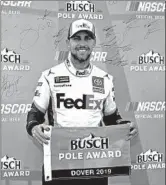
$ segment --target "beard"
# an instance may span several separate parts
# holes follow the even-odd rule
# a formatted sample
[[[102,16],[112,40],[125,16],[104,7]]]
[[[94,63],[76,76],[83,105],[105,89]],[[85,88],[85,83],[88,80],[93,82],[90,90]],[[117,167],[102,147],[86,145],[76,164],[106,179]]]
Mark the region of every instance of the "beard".
[[[78,62],[82,63],[86,61],[90,58],[91,54],[88,54],[86,58],[79,57],[78,55],[71,52],[71,56],[75,59],[74,60],[80,61]]]

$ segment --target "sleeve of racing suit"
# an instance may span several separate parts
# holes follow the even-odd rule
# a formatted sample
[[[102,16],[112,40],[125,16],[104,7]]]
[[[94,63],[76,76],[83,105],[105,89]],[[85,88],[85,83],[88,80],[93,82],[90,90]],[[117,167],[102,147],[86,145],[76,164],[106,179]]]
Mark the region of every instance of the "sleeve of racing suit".
[[[103,121],[106,126],[120,124],[118,123],[122,118],[119,113],[118,110],[117,106],[116,105],[115,98],[115,94],[113,82],[113,78],[114,77],[110,76],[109,81],[107,85],[109,86],[109,93],[104,103],[103,112]]]
[[[26,128],[29,135],[32,135],[31,131],[34,126],[40,124],[41,124],[45,121],[44,117],[46,112],[47,111],[50,99],[50,92],[49,83],[44,74],[42,72],[42,74],[38,82],[37,86],[33,100],[32,107],[31,105],[31,109],[28,113],[27,118],[27,123]]]

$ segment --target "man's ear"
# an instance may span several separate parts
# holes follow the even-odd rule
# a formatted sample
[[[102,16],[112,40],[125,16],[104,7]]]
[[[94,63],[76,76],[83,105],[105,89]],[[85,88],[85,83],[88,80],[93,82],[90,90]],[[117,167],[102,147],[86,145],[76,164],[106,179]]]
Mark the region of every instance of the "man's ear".
[[[93,48],[96,46],[96,38],[94,39]]]
[[[66,39],[66,44],[68,49],[70,47],[69,43],[69,39]]]

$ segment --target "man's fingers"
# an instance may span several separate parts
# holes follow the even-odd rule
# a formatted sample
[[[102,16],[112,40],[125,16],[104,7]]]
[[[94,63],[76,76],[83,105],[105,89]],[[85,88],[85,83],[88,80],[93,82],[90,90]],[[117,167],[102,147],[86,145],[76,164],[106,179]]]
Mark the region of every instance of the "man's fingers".
[[[44,138],[37,132],[36,131],[35,138],[40,142],[38,143],[42,144],[45,143],[43,144],[48,144],[48,141]]]
[[[126,124],[130,123],[130,121],[121,119],[120,119],[116,121],[118,125],[119,124]]]
[[[45,134],[41,131],[38,131],[37,133],[42,139],[46,140],[50,140],[50,137]]]
[[[131,135],[127,137],[126,140],[126,141],[131,140],[133,136],[131,136]]]
[[[38,138],[38,135],[35,129],[34,129],[32,133],[32,135],[38,142],[39,143],[42,145],[42,141],[41,140],[39,136]]]
[[[42,145],[43,144],[41,140],[35,135],[33,136],[37,141],[38,143]]]
[[[134,127],[134,123],[133,122],[129,122],[127,123],[131,129],[132,128]]]
[[[134,129],[133,131],[129,133],[129,134],[126,138],[126,140],[129,140],[135,138],[138,134],[137,129]]]
[[[50,137],[45,134],[44,134],[43,130],[42,132],[43,126],[42,125],[38,125],[36,126],[32,129],[32,136],[41,144],[46,143],[44,144],[48,144],[48,141],[46,141],[50,139]],[[43,127],[45,128],[49,128],[48,125],[47,127]]]
[[[50,127],[49,129],[48,125],[42,125],[42,128],[47,131],[50,131]]]
[[[130,133],[129,135],[133,135],[137,134],[137,129],[134,129],[133,127],[133,129]]]
[[[42,126],[38,129],[36,129],[36,131],[40,137],[46,140],[50,140],[50,137],[45,134],[44,133],[42,130],[43,126]],[[44,130],[46,128],[45,126]],[[48,128],[49,128],[49,127],[48,126]]]
[[[135,130],[137,133],[137,128],[136,124],[135,124],[132,122],[128,123],[128,124],[130,128],[130,133]]]

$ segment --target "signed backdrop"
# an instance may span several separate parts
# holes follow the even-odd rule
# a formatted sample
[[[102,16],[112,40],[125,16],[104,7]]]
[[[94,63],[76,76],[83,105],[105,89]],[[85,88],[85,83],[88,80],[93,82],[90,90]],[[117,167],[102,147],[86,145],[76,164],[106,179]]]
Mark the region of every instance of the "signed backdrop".
[[[69,25],[72,21],[78,18],[84,18],[93,22],[96,28],[97,44],[91,58],[92,63],[114,76],[115,94],[116,102],[120,112],[124,119],[128,119],[137,123],[139,132],[139,135],[131,141],[131,159],[132,167],[131,176],[120,177],[109,177],[109,185],[164,185],[165,159],[165,54],[165,19],[164,15],[165,9],[165,5],[164,1],[158,2],[108,1],[34,1],[1,1],[2,8],[1,13],[1,104],[1,146],[2,150],[1,155],[1,175],[2,185],[41,185],[41,169],[43,161],[43,156],[42,147],[40,146],[29,137],[26,131],[26,117],[32,101],[37,83],[42,71],[52,67],[64,61],[67,56],[67,48],[65,44]]]

